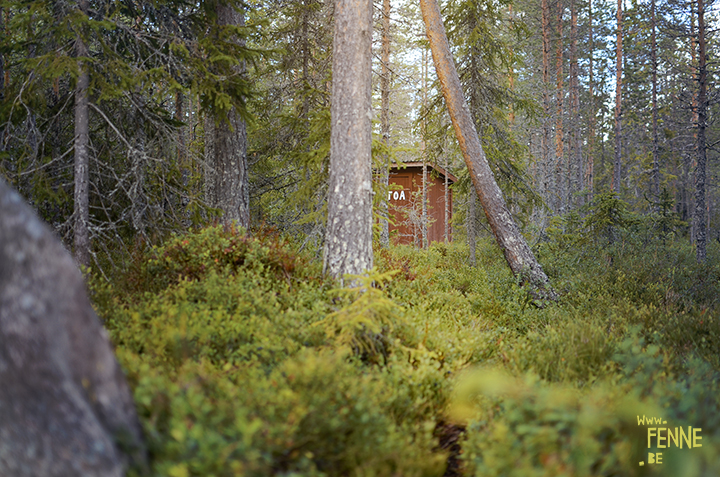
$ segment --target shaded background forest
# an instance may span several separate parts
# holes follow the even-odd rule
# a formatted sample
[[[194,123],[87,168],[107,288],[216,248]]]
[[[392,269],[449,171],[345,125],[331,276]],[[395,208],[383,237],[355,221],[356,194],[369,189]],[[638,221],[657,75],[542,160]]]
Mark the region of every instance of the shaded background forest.
[[[273,226],[319,251],[323,239],[330,128],[329,104],[333,6],[330,2],[306,1],[235,4],[236,8],[215,2],[3,2],[0,169],[70,245],[77,236],[75,149],[79,78],[88,72],[88,233],[94,263],[121,262],[135,242],[157,242],[169,233],[214,221],[225,210],[219,178],[224,154],[247,164],[247,187],[239,201],[250,204],[241,224]],[[484,148],[512,210],[536,244],[550,227],[570,228],[575,215],[604,192],[615,190],[632,211],[687,240],[696,240],[698,224],[692,220],[697,198],[698,124],[705,130],[707,162],[705,216],[708,240],[720,240],[717,213],[718,99],[716,87],[716,5],[693,2],[518,1],[514,2],[453,1],[443,4],[443,13],[463,84]],[[437,86],[416,4],[393,2],[376,6],[375,99],[377,103],[374,152],[376,171],[388,168],[388,155],[396,162],[423,160],[445,165],[460,178],[456,193],[456,237],[475,235],[481,214],[463,223],[474,200]],[[230,153],[217,145],[225,133],[238,141]],[[700,32],[705,39],[706,62],[700,62]],[[383,17],[389,9],[389,33],[382,36]],[[389,43],[388,61],[383,61],[382,38]],[[698,7],[704,10],[704,24],[699,25]],[[699,104],[701,87],[708,93]],[[382,89],[390,99],[381,103]]]

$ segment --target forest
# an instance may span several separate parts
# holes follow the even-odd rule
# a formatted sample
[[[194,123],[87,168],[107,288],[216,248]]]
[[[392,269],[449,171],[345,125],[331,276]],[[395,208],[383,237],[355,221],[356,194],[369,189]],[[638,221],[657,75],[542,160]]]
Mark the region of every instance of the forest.
[[[0,174],[53,230],[84,275],[90,298],[128,381],[148,458],[127,461],[127,475],[200,476],[720,476],[720,237],[718,45],[719,3],[705,0],[408,0],[108,1],[2,0],[0,10]],[[420,171],[407,189],[397,178],[414,168]]]

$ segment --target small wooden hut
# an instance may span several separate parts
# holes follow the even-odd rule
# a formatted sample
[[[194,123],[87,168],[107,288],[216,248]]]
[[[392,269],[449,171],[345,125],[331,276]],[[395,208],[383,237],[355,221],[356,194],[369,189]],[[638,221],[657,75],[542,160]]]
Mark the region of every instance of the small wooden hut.
[[[394,167],[390,169],[389,213],[395,225],[390,224],[390,235],[393,243],[422,245],[422,192],[423,162],[406,162],[402,168]],[[452,241],[452,233],[450,223],[452,216],[452,190],[451,185],[457,181],[456,177],[439,166],[432,164],[427,164],[427,213],[428,243],[445,241],[447,215],[447,232],[448,241]],[[446,213],[446,196],[447,198],[447,214]]]

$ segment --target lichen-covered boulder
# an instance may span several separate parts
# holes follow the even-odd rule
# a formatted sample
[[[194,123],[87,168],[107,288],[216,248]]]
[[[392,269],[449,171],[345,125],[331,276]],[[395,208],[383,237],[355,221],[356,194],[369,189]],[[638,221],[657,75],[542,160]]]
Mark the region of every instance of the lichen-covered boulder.
[[[116,360],[107,335],[90,304],[82,276],[70,255],[53,233],[15,192],[0,178],[0,476],[122,476],[130,464],[142,467],[146,460],[141,431],[131,394],[123,373]]]

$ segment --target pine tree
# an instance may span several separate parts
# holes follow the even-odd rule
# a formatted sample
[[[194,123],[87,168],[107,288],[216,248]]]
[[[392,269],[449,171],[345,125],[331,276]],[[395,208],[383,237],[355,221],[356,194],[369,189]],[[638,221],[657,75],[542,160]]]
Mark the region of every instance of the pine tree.
[[[556,299],[557,295],[550,286],[547,277],[532,253],[509,212],[488,164],[471,117],[454,64],[437,2],[433,0],[421,0],[421,8],[436,70],[445,100],[458,140],[475,188],[479,196],[489,223],[511,269],[524,282],[529,283],[537,297],[545,299]]]
[[[325,241],[324,272],[342,281],[347,274],[358,275],[372,268],[373,262],[372,236],[371,135],[371,84],[372,2],[368,0],[335,0],[335,31],[333,45],[333,73],[331,115],[330,178],[329,182],[327,232]]]

